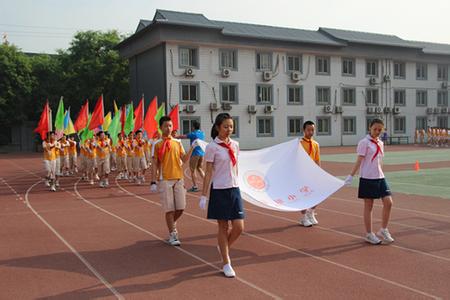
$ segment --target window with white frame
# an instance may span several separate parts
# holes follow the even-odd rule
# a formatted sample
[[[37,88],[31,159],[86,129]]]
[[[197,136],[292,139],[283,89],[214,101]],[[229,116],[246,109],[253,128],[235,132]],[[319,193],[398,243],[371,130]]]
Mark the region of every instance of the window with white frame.
[[[426,130],[427,128],[427,117],[425,116],[417,116],[416,119],[416,129],[418,130],[422,130],[422,129]]]
[[[406,133],[406,117],[402,116],[398,116],[394,117],[394,133],[398,134],[402,134]]]
[[[331,117],[326,117],[320,116],[322,117],[317,117],[316,121],[317,125],[317,135],[331,135]]]
[[[288,97],[288,104],[299,104],[299,105],[303,103],[303,87],[301,86],[289,86],[287,87]]]
[[[219,51],[220,69],[229,69],[236,70],[237,68],[237,50],[229,49],[221,49]]]
[[[287,71],[296,71],[301,72],[302,70],[302,57],[299,55],[292,55],[288,54],[287,57]]]
[[[355,60],[352,58],[342,58],[342,75],[347,76],[355,76]]]
[[[329,75],[330,73],[330,57],[321,56],[317,56],[316,59],[316,74],[321,75]]]
[[[419,80],[426,80],[427,78],[427,64],[423,63],[417,63],[416,66],[416,79]]]
[[[233,83],[221,83],[220,86],[220,98],[221,102],[237,103],[238,101],[238,85]]]
[[[273,123],[273,117],[257,117],[257,136],[260,137],[272,137],[274,132]]]
[[[199,101],[199,84],[194,82],[183,82],[185,83],[180,83],[181,97],[181,102],[188,103],[198,103]]]
[[[448,91],[446,90],[439,90],[437,94],[437,106],[447,107],[448,105]]]
[[[366,105],[370,106],[374,106],[379,105],[379,100],[378,89],[366,89]]]
[[[448,79],[448,65],[440,65],[442,64],[438,65],[437,73],[437,77],[439,81],[447,81]]]
[[[265,104],[267,105],[272,104],[273,93],[272,86],[273,85],[257,85],[257,96],[256,103],[259,104]]]
[[[288,117],[288,136],[301,136],[303,133],[303,117]]]
[[[356,92],[355,88],[342,88],[342,104],[345,105],[356,105]]]
[[[319,105],[327,105],[331,104],[331,91],[330,87],[316,87],[316,104]]]
[[[428,96],[427,90],[417,90],[416,93],[416,106],[427,106],[427,94]]]
[[[437,127],[440,128],[449,128],[448,117],[446,116],[438,116],[437,119]]]
[[[376,60],[366,60],[366,76],[375,77],[379,76],[378,75],[378,61]]]
[[[399,79],[404,79],[406,78],[405,69],[405,63],[403,62],[394,62],[394,78]]]
[[[199,117],[180,117],[181,129],[181,135],[186,135],[195,130],[193,125],[196,120],[199,124],[201,122],[201,118]]]
[[[271,71],[272,69],[272,53],[262,53],[262,52],[256,54],[256,69],[259,71]]]
[[[179,50],[179,63],[180,67],[198,67],[198,49],[193,47],[180,47]]]
[[[342,130],[342,134],[349,135],[355,135],[356,133],[356,117],[343,117],[342,122],[342,126],[343,126]]]
[[[406,91],[402,89],[403,90],[394,90],[394,105],[397,106],[405,106],[406,104]]]

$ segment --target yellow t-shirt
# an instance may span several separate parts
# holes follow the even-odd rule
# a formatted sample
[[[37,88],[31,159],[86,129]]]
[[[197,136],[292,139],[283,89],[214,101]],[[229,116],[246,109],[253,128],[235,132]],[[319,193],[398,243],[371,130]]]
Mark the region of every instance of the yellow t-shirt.
[[[110,151],[109,150],[109,144],[108,140],[104,139],[106,140],[101,140],[97,141],[97,148],[96,146],[97,157],[101,159],[105,159],[108,155]]]
[[[44,155],[44,160],[50,160],[48,161],[56,160],[56,148],[53,146],[51,147],[49,142],[44,141],[43,143]]]
[[[126,152],[124,144],[124,141],[121,141],[119,140],[115,148],[116,148],[116,152],[119,157],[124,157],[126,156]]]
[[[74,142],[69,142],[69,154],[73,156],[77,154],[77,152],[76,141],[72,141]]]
[[[181,157],[186,153],[182,145],[180,140],[174,139],[170,137],[170,150],[165,153],[160,163],[161,169],[162,178],[165,180],[177,180],[183,178],[183,173]],[[163,145],[165,139],[161,139],[155,146],[155,150],[154,155],[159,161],[159,155],[158,157],[159,152]]]
[[[125,146],[126,153],[128,157],[134,157],[134,151],[133,140],[126,139],[125,144],[126,148]]]
[[[92,152],[88,153],[88,157],[92,159],[96,158],[97,155],[96,150],[94,144],[94,142],[89,142],[88,146],[91,151]]]
[[[139,157],[140,158],[144,157],[144,154],[145,146],[147,143],[145,140],[141,139],[135,139],[134,142],[134,151],[135,157]]]
[[[306,152],[311,158],[314,162],[319,163],[320,163],[320,154],[319,145],[316,141],[312,139],[302,138],[300,141],[301,145],[302,145]],[[309,141],[311,141],[312,148],[311,150],[310,145]]]

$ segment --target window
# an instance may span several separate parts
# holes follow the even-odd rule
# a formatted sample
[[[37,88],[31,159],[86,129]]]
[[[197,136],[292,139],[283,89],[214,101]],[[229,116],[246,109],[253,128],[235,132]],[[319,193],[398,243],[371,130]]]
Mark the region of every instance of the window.
[[[342,75],[347,76],[355,76],[355,60],[351,58],[343,58],[342,61]]]
[[[329,117],[317,117],[317,135],[331,135],[331,118]]]
[[[234,138],[239,138],[239,117],[232,117],[233,121],[233,132],[231,136]]]
[[[394,105],[397,106],[405,106],[406,104],[406,94],[405,90],[394,90]]]
[[[437,119],[437,127],[440,128],[449,128],[448,125],[448,117],[446,116],[438,116]]]
[[[272,89],[272,85],[257,85],[257,98],[256,103],[259,104],[272,104],[272,94],[273,90]]]
[[[287,55],[287,71],[296,71],[301,72],[302,70],[302,57],[297,55]]]
[[[346,135],[356,135],[356,117],[343,117],[343,134]]]
[[[427,64],[423,63],[417,63],[416,66],[416,79],[419,80],[427,80]]]
[[[288,136],[301,136],[303,133],[303,117],[288,117]]]
[[[437,76],[438,81],[447,81],[448,79],[448,66],[446,65],[438,65]]]
[[[377,89],[366,89],[366,105],[371,106],[375,106],[379,104],[378,91]]]
[[[303,104],[303,87],[301,86],[288,86],[287,89],[288,99],[288,104],[299,104],[299,105]]]
[[[345,105],[356,105],[356,92],[355,88],[342,88],[342,104]]]
[[[416,106],[427,106],[427,90],[417,90],[416,93]]]
[[[237,52],[236,50],[228,49],[223,49],[219,50],[219,63],[220,69],[226,69],[224,68],[236,70],[237,68]]]
[[[185,47],[180,47],[179,50],[179,63],[180,67],[198,67],[198,50],[197,48]]]
[[[330,95],[331,91],[330,92],[330,87],[317,87],[316,90],[316,104],[319,105],[326,105],[331,104],[331,99]]]
[[[423,129],[426,130],[427,128],[427,117],[425,116],[419,116],[417,117],[416,118],[416,129],[419,130]]]
[[[377,77],[378,75],[378,61],[376,60],[367,60],[366,63],[366,76]]]
[[[257,117],[257,136],[260,137],[272,137],[273,135],[274,130],[273,125],[273,118],[271,117]]]
[[[199,85],[198,83],[194,83],[188,82],[190,83],[180,83],[181,89],[181,102],[182,102],[193,103],[191,102],[199,103]]]
[[[404,79],[406,78],[405,73],[405,63],[403,62],[394,62],[394,78],[399,79]]]
[[[199,124],[201,120],[200,117],[180,117],[181,129],[181,135],[186,135],[193,131],[194,130],[193,125],[194,121],[197,121]]]
[[[325,57],[319,56],[317,57],[316,58],[316,74],[321,75],[329,75],[330,73],[330,59],[329,57]]]
[[[256,58],[256,69],[259,71],[271,71],[272,69],[272,53],[257,53]]]
[[[238,101],[238,85],[236,84],[228,84],[221,83],[220,86],[220,98],[221,102],[226,102],[237,103]]]
[[[394,117],[394,133],[399,134],[404,134],[406,131],[406,117]]]
[[[446,90],[439,90],[437,96],[437,106],[441,106],[446,107],[448,106],[448,91]]]

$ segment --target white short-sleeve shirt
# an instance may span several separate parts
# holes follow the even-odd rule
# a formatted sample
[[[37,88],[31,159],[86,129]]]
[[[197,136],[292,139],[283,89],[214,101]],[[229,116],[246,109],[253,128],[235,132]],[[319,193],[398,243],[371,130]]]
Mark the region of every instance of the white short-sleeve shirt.
[[[233,166],[227,149],[219,145],[219,143],[224,143],[220,139],[216,137],[213,141],[206,146],[205,155],[205,161],[213,163],[212,184],[214,189],[226,189],[231,188],[238,187],[238,172],[237,163]],[[234,152],[236,157],[236,161],[238,160],[239,150],[239,142],[230,139],[231,147]]]
[[[366,137],[359,141],[357,148],[357,154],[364,157],[361,164],[360,169],[360,177],[367,179],[381,179],[385,177],[381,167],[384,154],[384,146],[383,142],[379,139],[376,140],[381,149],[381,153],[380,153],[371,161],[377,150],[377,146],[372,142],[369,134]]]

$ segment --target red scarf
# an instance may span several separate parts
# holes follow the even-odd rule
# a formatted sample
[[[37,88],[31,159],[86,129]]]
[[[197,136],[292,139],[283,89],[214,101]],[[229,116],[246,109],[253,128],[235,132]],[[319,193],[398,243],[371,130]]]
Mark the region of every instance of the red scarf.
[[[236,165],[237,161],[235,154],[232,148],[231,147],[231,143],[227,144],[224,142],[220,143],[216,143],[222,147],[227,149],[228,151],[229,156],[232,163],[233,167]]]
[[[161,162],[166,152],[170,151],[171,147],[171,138],[165,138],[163,141],[162,147],[159,149],[158,154],[158,158]]]
[[[377,155],[381,153],[382,155],[382,150],[380,145],[379,145],[377,141],[371,138],[370,141],[374,144],[375,144],[377,148],[376,152],[373,156],[371,161],[373,162],[374,160],[377,156]]]
[[[308,143],[309,145],[309,153],[307,154],[311,155],[312,153],[313,148],[312,144],[312,140],[310,138],[309,140],[305,138],[301,138],[304,139],[302,140]]]

